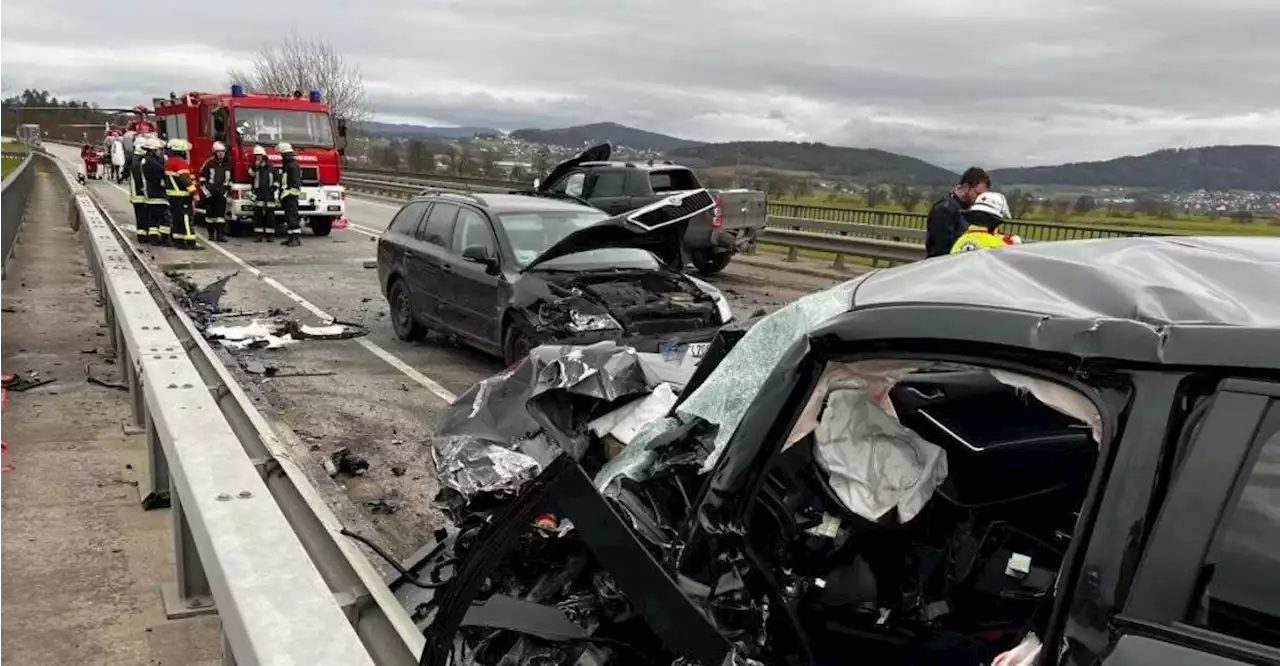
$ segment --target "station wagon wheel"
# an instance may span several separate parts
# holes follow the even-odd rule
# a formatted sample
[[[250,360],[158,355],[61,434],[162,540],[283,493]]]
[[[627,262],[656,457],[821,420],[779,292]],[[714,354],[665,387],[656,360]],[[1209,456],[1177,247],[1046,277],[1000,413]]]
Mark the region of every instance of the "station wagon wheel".
[[[524,359],[535,346],[518,322],[512,322],[507,328],[503,337],[503,354],[505,366],[510,369]]]
[[[402,280],[395,280],[391,285],[388,299],[390,304],[393,329],[398,338],[405,341],[419,341],[425,336],[425,330],[417,321],[413,314],[411,301],[407,289]]]

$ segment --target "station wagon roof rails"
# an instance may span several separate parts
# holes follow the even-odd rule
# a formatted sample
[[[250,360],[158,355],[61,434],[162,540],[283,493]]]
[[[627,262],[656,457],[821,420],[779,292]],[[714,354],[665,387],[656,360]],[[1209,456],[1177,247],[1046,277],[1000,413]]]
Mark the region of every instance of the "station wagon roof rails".
[[[478,194],[463,190],[444,188],[425,188],[419,192],[417,196],[423,197],[428,196],[455,196],[468,199],[482,206],[487,206],[488,202],[481,198]]]

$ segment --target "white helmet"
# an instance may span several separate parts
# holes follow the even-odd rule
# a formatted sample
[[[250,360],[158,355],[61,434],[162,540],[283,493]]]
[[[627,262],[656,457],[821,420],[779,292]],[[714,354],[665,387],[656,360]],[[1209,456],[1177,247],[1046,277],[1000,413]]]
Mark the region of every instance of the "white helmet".
[[[287,142],[282,142],[277,145],[278,151],[282,154],[289,154],[295,152],[291,144]]]
[[[995,216],[1002,220],[1009,220],[1012,216],[1006,198],[1003,194],[996,192],[989,191],[980,194],[969,208],[968,211],[973,212],[984,212]]]
[[[221,142],[213,142],[212,150],[216,152],[219,151],[226,151],[226,146]]]
[[[265,156],[266,152],[263,146],[259,145],[255,145],[252,152],[254,156]]]

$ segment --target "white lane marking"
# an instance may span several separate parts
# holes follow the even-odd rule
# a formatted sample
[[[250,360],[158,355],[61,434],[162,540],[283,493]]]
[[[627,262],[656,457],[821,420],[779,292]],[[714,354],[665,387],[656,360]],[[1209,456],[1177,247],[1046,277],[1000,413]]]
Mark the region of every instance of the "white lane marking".
[[[456,395],[441,385],[412,367],[390,352],[365,338],[352,338],[358,344],[447,403],[452,404],[456,399]],[[204,242],[206,246],[217,251],[241,267],[260,279],[266,284],[323,320],[334,321],[334,317],[262,271],[220,245]],[[115,183],[110,184],[128,195],[127,190]]]

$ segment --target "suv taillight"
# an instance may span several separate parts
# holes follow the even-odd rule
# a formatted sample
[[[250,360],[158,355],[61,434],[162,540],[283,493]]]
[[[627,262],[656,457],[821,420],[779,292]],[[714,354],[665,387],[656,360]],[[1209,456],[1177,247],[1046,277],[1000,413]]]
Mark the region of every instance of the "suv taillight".
[[[723,227],[722,206],[722,202],[721,197],[717,196],[715,198],[715,206],[713,210],[712,228],[718,229]]]

